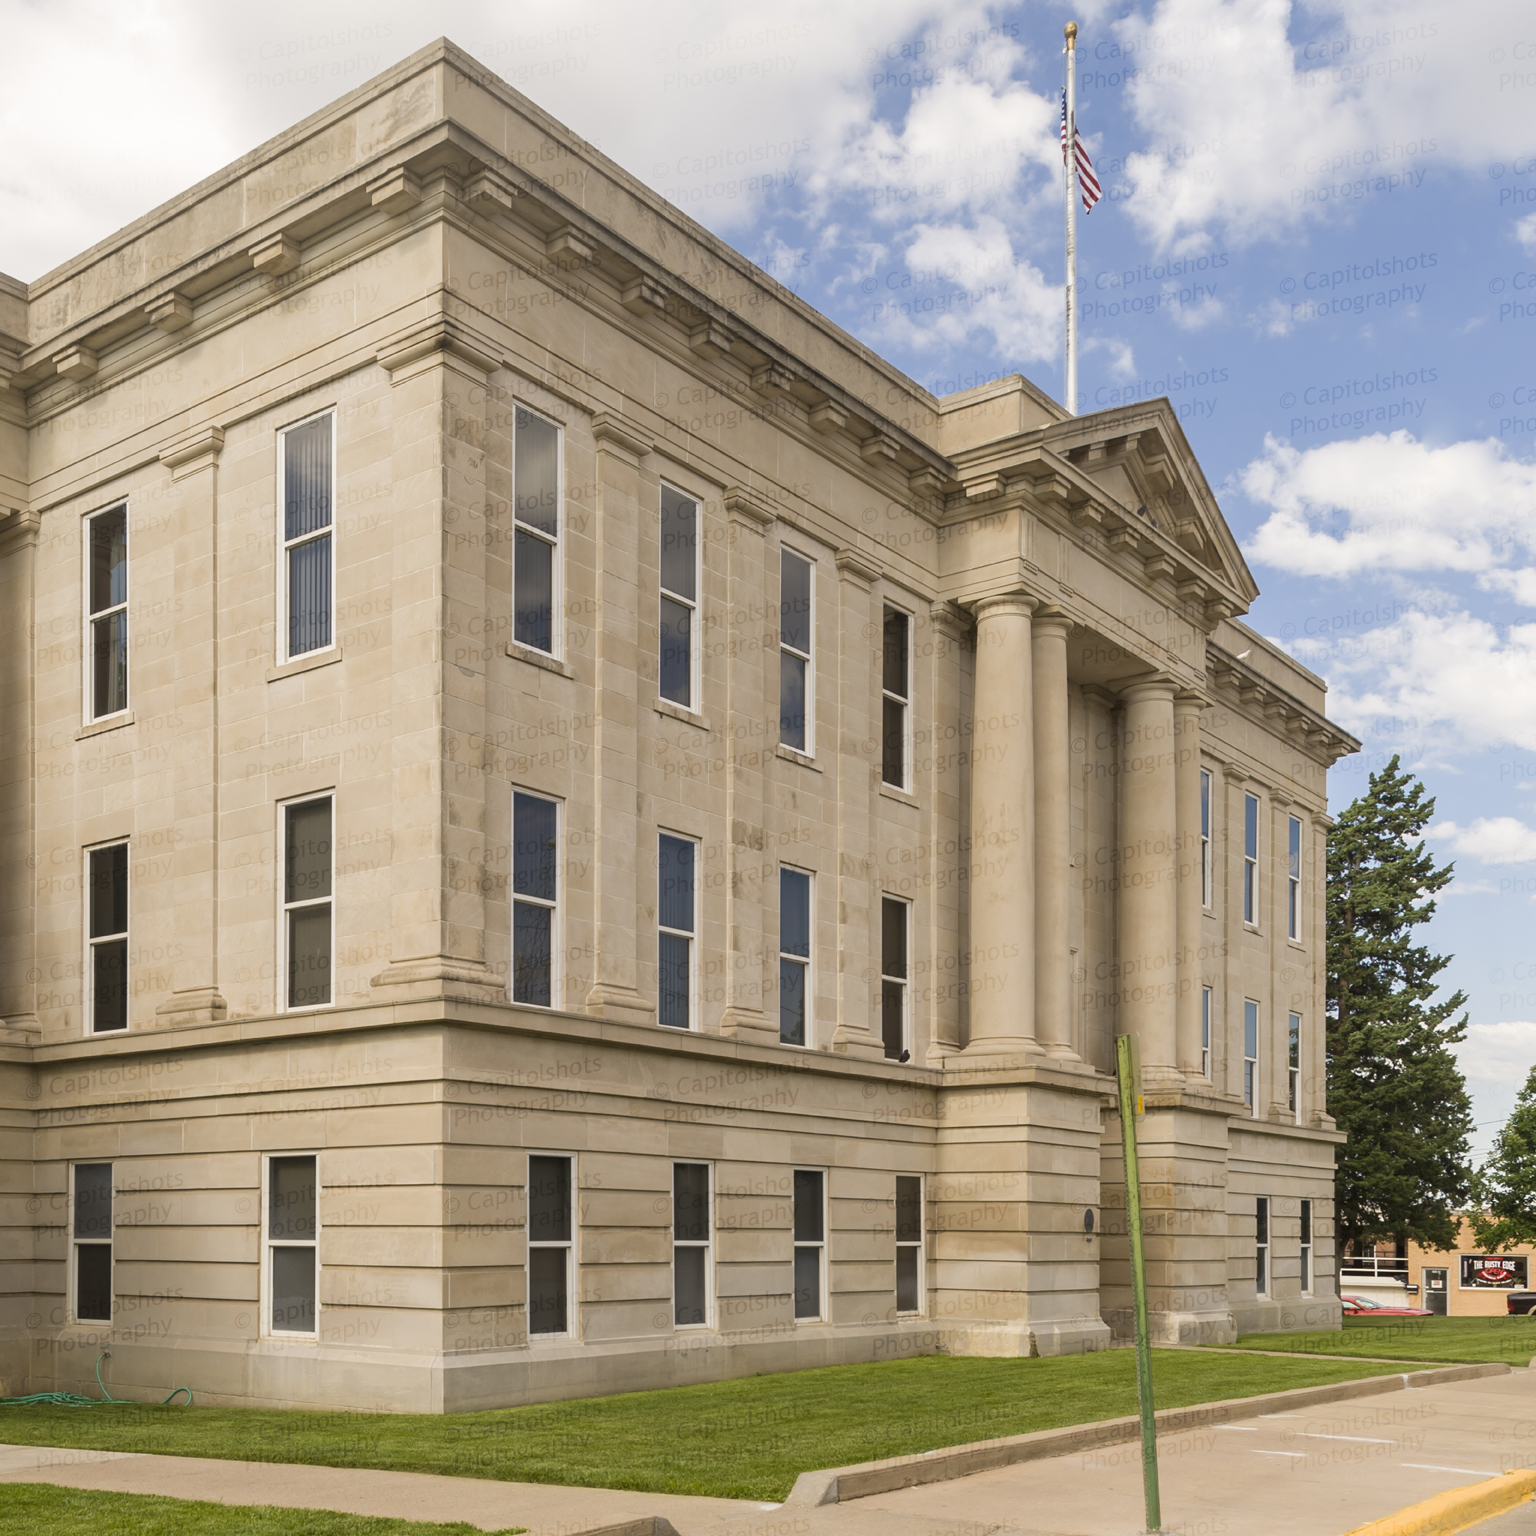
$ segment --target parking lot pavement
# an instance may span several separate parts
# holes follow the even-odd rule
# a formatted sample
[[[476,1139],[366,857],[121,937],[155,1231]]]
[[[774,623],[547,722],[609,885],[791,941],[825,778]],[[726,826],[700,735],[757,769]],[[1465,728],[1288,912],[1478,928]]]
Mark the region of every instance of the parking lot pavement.
[[[1521,1370],[1510,1375],[1336,1403],[1308,1412],[1272,1415],[1159,1438],[1159,1457],[1164,1529],[1182,1536],[1337,1536],[1450,1489],[1472,1484],[1510,1469],[1536,1468],[1536,1372]],[[1045,1460],[813,1510],[795,1511],[794,1536],[992,1536],[1130,1536],[1144,1530],[1142,1474],[1138,1444]],[[1536,1505],[1529,1505],[1475,1528],[1478,1536],[1536,1536]],[[758,1515],[755,1521],[714,1526],[721,1536],[775,1536],[774,1515]]]

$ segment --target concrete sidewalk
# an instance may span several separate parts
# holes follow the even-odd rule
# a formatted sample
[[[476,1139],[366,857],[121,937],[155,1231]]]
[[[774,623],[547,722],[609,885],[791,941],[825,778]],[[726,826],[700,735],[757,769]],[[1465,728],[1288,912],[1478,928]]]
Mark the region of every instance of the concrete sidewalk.
[[[0,1447],[0,1481],[36,1481],[236,1503],[265,1503],[442,1521],[463,1520],[491,1530],[521,1524],[541,1536],[605,1530],[630,1536],[667,1536],[661,1517],[681,1536],[1133,1536],[1144,1529],[1139,1446],[1130,1444],[1038,1461],[820,1508],[779,1507],[748,1502],[377,1471],[19,1447]],[[1536,1464],[1536,1371],[1358,1399],[1159,1437],[1165,1530],[1193,1536],[1337,1536],[1443,1491]],[[1536,1505],[1489,1522],[1489,1531],[1536,1532]]]

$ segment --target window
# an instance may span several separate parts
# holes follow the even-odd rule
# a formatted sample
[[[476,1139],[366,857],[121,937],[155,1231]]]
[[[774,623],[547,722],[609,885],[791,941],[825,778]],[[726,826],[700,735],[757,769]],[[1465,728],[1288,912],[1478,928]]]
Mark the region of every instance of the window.
[[[1257,1296],[1267,1296],[1269,1288],[1269,1253],[1270,1241],[1269,1226],[1270,1204],[1268,1197],[1258,1196],[1256,1200],[1256,1213],[1255,1288]]]
[[[1299,940],[1301,936],[1301,871],[1302,821],[1293,815],[1288,822],[1288,904],[1288,937],[1292,940]]]
[[[780,697],[780,743],[803,753],[812,754],[813,689],[812,650],[812,595],[813,567],[809,561],[785,549],[781,554]]]
[[[313,1008],[331,1003],[332,915],[332,799],[326,796],[284,806],[284,868],[283,891],[287,1008]]]
[[[570,1304],[573,1249],[572,1192],[572,1159],[568,1156],[530,1155],[528,1162],[528,1242],[527,1306],[529,1335],[566,1335],[572,1333]]]
[[[1211,814],[1212,776],[1208,770],[1200,770],[1200,821],[1201,891],[1202,907],[1209,909],[1213,900]]]
[[[558,808],[556,802],[516,790],[513,795],[513,1002],[543,1007],[552,1007],[559,988],[555,962],[559,952],[557,922],[558,843],[557,838]]]
[[[780,899],[779,1026],[781,1042],[799,1046],[807,1045],[807,1020],[809,1001],[813,995],[810,983],[811,877],[807,872],[781,867],[780,878]]]
[[[128,709],[127,505],[123,504],[90,517],[86,524],[87,594],[87,618],[89,629],[89,718],[94,721]]]
[[[1301,1016],[1296,1013],[1290,1013],[1288,1019],[1288,1105],[1291,1112],[1297,1115],[1299,1124],[1299,1097]]]
[[[267,1276],[270,1305],[270,1329],[271,1333],[313,1335],[317,1332],[317,1159],[313,1156],[271,1156],[268,1161],[267,1238]]]
[[[129,845],[124,842],[88,850],[88,949],[89,1027],[92,1032],[106,1032],[125,1029],[128,1023],[128,897]]]
[[[658,931],[658,1022],[664,1026],[685,1029],[692,1027],[696,845],[691,841],[664,833],[659,835]]]
[[[882,682],[883,702],[883,730],[882,779],[885,784],[904,789],[908,787],[908,724],[910,693],[910,616],[887,606],[884,610]]]
[[[1211,1076],[1211,1024],[1213,993],[1211,987],[1202,987],[1201,1040],[1201,1072],[1208,1080]]]
[[[1310,1295],[1312,1291],[1312,1249],[1313,1245],[1312,1226],[1313,1203],[1311,1199],[1301,1199],[1300,1204],[1300,1288],[1303,1295]]]
[[[712,1266],[711,1261],[710,1166],[702,1163],[673,1163],[674,1287],[674,1322],[677,1327],[705,1326],[709,1321]]]
[[[287,657],[294,658],[332,646],[334,457],[333,418],[328,412],[280,434],[283,499],[284,600]]]
[[[74,1322],[110,1322],[112,1315],[113,1176],[111,1163],[77,1164],[73,1167],[72,1226],[74,1282],[72,1300]]]
[[[917,1176],[896,1176],[896,1306],[898,1313],[914,1313],[922,1310],[923,1244],[923,1218],[922,1179]]]
[[[1258,862],[1259,840],[1259,802],[1256,796],[1247,793],[1244,804],[1244,867],[1243,918],[1245,923],[1258,924]]]
[[[908,956],[908,903],[885,895],[882,899],[881,988],[881,1026],[885,1057],[903,1062],[910,1057],[907,1046]]]
[[[561,482],[561,443],[559,427],[519,405],[514,414],[514,547],[513,551],[514,639],[517,643],[555,655],[559,634],[557,627],[559,577]]]
[[[1244,999],[1244,1043],[1243,1098],[1248,1108],[1253,1111],[1256,1103],[1257,1081],[1259,1005],[1257,1001]]]
[[[794,1315],[797,1320],[821,1320],[824,1315],[823,1298],[824,1294],[826,1243],[825,1176],[823,1171],[796,1169],[793,1177],[794,1221]]]
[[[661,488],[660,610],[659,635],[659,689],[661,698],[687,708],[695,708],[695,646],[699,552],[699,503],[664,483]]]

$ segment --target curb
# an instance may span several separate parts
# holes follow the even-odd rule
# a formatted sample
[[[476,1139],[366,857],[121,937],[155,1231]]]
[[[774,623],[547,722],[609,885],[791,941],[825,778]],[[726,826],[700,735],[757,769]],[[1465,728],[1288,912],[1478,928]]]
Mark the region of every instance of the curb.
[[[676,1529],[665,1516],[643,1516],[619,1522],[588,1528],[582,1532],[582,1536],[678,1536]]]
[[[1139,1440],[1139,1416],[1126,1417],[951,1447],[911,1456],[801,1473],[783,1507],[817,1507],[927,1483],[939,1482],[1005,1466]],[[1387,1375],[1159,1411],[1155,1416],[1158,1433],[1163,1434],[1216,1425],[1282,1408],[1304,1408],[1357,1398],[1512,1373],[1506,1363],[1486,1363]],[[1428,1530],[1415,1536],[1431,1536]]]
[[[1495,1478],[1441,1494],[1389,1516],[1356,1528],[1346,1536],[1450,1536],[1484,1520],[1503,1513],[1536,1496],[1536,1472],[1506,1472]]]

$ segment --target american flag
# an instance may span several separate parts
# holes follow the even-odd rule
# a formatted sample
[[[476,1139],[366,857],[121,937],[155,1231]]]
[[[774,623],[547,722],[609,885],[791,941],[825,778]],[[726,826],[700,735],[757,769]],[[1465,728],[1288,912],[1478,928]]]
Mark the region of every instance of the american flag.
[[[1086,214],[1090,212],[1102,195],[1100,185],[1095,175],[1088,152],[1080,134],[1076,132],[1074,127],[1075,151],[1080,191]],[[1063,89],[1060,136],[1064,165],[1066,161],[1068,131],[1066,94]]]

